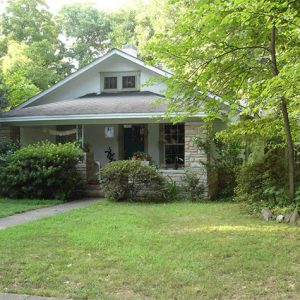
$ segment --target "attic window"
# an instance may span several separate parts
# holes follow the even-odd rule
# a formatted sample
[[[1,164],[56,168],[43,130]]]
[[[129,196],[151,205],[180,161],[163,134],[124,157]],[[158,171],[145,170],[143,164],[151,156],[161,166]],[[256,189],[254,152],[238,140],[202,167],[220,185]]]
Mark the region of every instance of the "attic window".
[[[123,76],[122,81],[122,87],[123,89],[128,88],[135,88],[136,78],[136,76]]]
[[[104,89],[117,89],[117,77],[105,77],[104,80]]]

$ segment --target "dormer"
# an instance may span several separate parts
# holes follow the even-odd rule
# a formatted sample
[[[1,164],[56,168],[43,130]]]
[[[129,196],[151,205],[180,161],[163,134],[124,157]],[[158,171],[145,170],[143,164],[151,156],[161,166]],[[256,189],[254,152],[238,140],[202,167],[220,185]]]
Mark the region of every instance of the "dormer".
[[[130,71],[126,72],[101,72],[100,75],[100,81],[101,93],[121,92],[128,91],[140,91],[141,84],[140,80],[141,76],[140,77],[141,73],[140,71]]]

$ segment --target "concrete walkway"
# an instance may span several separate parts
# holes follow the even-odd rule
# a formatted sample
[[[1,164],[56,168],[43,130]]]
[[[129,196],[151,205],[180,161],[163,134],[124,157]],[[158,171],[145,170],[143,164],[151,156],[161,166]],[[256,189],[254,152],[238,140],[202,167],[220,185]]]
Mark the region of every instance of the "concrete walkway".
[[[0,293],[0,300],[64,300],[60,298],[47,297],[33,296],[28,295],[14,294],[10,294]]]
[[[4,229],[35,220],[54,215],[67,211],[78,208],[84,207],[97,201],[94,199],[84,199],[82,200],[69,202],[62,204],[50,207],[37,209],[36,210],[28,211],[24,213],[16,214],[8,217],[0,218],[0,230]],[[1,295],[0,300],[2,300]],[[11,298],[14,299],[16,298]],[[24,298],[19,298],[22,299]],[[27,298],[30,299],[32,298]]]

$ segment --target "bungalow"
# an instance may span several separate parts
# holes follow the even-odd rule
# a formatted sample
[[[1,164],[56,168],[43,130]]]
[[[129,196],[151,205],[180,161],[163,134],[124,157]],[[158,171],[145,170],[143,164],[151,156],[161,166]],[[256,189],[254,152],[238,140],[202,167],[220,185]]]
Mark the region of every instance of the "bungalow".
[[[201,162],[207,159],[206,154],[198,150],[193,141],[193,136],[206,135],[200,126],[202,114],[190,118],[184,123],[173,125],[162,118],[166,109],[166,104],[156,104],[157,99],[163,100],[164,82],[148,85],[144,84],[152,77],[168,77],[172,74],[160,68],[147,65],[137,57],[136,48],[127,46],[122,50],[114,49],[96,60],[10,111],[2,114],[0,118],[0,139],[19,139],[22,146],[45,140],[62,143],[79,139],[87,153],[82,169],[86,180],[93,174],[94,163],[100,168],[104,166],[111,160],[129,159],[137,152],[143,152],[149,155],[153,164],[164,174],[180,182],[185,169],[189,169],[198,173],[204,185],[208,186],[208,173]]]

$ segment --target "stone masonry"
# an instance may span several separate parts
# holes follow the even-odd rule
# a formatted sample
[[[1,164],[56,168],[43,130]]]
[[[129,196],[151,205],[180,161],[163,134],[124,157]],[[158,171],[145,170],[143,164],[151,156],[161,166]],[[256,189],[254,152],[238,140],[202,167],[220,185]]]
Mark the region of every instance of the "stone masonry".
[[[2,125],[0,123],[0,142],[7,141],[16,141],[20,140],[20,129],[17,127]]]
[[[204,123],[197,123],[185,123],[185,170],[180,169],[176,170],[160,170],[163,176],[170,178],[177,183],[178,187],[182,185],[182,178],[184,175],[185,171],[190,172],[196,173],[199,177],[201,182],[205,187],[205,191],[204,196],[208,197],[209,193],[208,192],[208,180],[207,171],[205,167],[201,162],[207,162],[207,156],[204,151],[200,151],[193,141],[193,138],[199,136],[205,138],[206,134],[204,127],[200,126]]]

